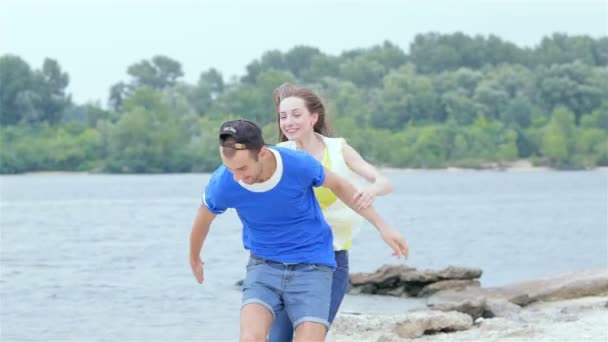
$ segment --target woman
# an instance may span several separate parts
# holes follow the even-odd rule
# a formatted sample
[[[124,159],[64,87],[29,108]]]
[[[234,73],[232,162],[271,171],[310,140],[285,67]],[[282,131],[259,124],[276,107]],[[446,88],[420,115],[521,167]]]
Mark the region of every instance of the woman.
[[[359,190],[355,196],[354,201],[356,207],[363,208],[371,206],[376,196],[392,192],[392,185],[378,170],[368,163],[349,145],[341,138],[330,138],[331,134],[326,121],[326,110],[321,98],[309,89],[284,83],[273,92],[280,141],[279,145],[308,152],[333,172],[350,180]],[[335,317],[349,285],[349,267],[348,254],[354,234],[363,220],[343,203],[327,188],[315,188],[315,195],[333,232],[335,254],[337,266],[333,275],[329,322],[331,323]],[[270,342],[292,341],[293,327],[285,311],[277,314],[270,332]]]

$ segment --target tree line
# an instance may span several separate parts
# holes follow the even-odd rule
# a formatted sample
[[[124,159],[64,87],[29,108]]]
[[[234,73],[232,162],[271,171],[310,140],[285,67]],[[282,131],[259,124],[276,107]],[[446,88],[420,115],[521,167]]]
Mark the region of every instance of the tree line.
[[[217,128],[223,120],[240,117],[258,122],[264,129],[268,142],[276,142],[278,137],[271,92],[284,81],[309,86],[323,96],[328,107],[328,116],[335,135],[343,136],[367,159],[379,165],[398,167],[483,167],[486,163],[505,162],[525,158],[537,164],[558,168],[585,168],[608,165],[608,37],[571,36],[557,33],[543,38],[534,48],[521,47],[494,36],[470,36],[460,33],[447,34],[428,33],[416,35],[407,52],[388,41],[371,47],[345,51],[339,55],[329,55],[312,46],[296,46],[286,52],[270,50],[248,64],[244,76],[227,80],[215,67],[202,71],[196,84],[184,83],[181,63],[167,56],[154,56],[127,66],[125,80],[118,81],[109,88],[106,107],[96,103],[76,104],[66,92],[70,77],[56,60],[47,58],[40,69],[34,69],[17,55],[0,55],[0,173],[51,170],[129,173],[196,172],[213,170],[219,163],[216,136]]]

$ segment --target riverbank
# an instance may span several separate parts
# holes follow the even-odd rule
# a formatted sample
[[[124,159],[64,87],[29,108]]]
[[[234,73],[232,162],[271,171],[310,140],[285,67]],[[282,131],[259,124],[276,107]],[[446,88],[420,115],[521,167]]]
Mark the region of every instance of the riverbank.
[[[456,290],[452,289],[440,291],[426,298],[426,307],[411,311],[404,310],[398,314],[359,312],[343,312],[336,319],[328,336],[328,341],[398,341],[415,338],[420,341],[516,341],[523,340],[546,341],[608,341],[608,269],[599,269],[559,275],[551,277],[517,283],[497,288],[480,288],[474,285],[463,289]],[[381,279],[376,271],[373,281],[386,284],[385,279]],[[395,272],[387,272],[385,277],[393,277]]]
[[[519,159],[521,160],[494,162],[487,162],[475,167],[464,167],[450,166],[443,168],[439,168],[435,169],[431,168],[403,168],[383,167],[379,168],[384,172],[388,173],[395,172],[413,172],[436,171],[462,172],[469,171],[495,171],[518,172],[539,172],[562,171],[571,171],[575,170],[586,171],[599,171],[608,172],[608,167],[602,166],[584,169],[563,169],[553,168],[546,166],[538,166],[533,164],[530,160],[524,159]]]

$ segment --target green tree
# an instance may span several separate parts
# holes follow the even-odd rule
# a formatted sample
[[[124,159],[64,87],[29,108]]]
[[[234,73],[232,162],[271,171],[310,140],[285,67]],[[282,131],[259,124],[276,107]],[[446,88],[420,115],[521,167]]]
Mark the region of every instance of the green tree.
[[[225,86],[223,78],[221,74],[218,70],[212,68],[201,73],[197,85],[189,90],[186,95],[189,101],[196,110],[199,115],[205,115],[210,112],[213,105],[218,96],[223,93]]]
[[[483,110],[482,106],[461,92],[455,91],[445,92],[441,97],[441,102],[449,120],[451,120],[460,125],[469,125],[473,123],[477,117],[477,116],[481,114]]]
[[[367,126],[370,116],[370,109],[367,105],[364,92],[350,82],[327,78],[322,93],[328,113],[328,118],[331,123],[341,118],[347,118],[352,119],[353,124],[362,127]]]
[[[305,70],[309,69],[312,63],[314,56],[323,55],[318,48],[311,47],[307,46],[296,46],[288,51],[285,55],[285,64],[288,70],[292,73],[294,77],[299,78]]]
[[[374,46],[367,52],[365,54],[368,59],[376,61],[381,65],[389,70],[397,69],[407,63],[407,56],[400,47],[386,40],[383,44]]]
[[[597,66],[601,66],[605,67],[608,66],[608,37],[604,36],[594,40],[593,45],[593,52]]]
[[[433,76],[433,86],[440,95],[447,92],[455,92],[467,97],[472,97],[478,85],[483,79],[484,75],[481,71],[464,68],[460,68],[454,71],[449,71],[440,73]]]
[[[65,94],[65,90],[69,83],[69,78],[68,74],[63,72],[57,61],[52,59],[46,58],[43,63],[42,72],[36,73],[36,77],[38,88],[38,93],[40,97],[40,101],[39,106],[42,113],[41,121],[46,121],[50,123],[56,123],[60,121],[64,112],[71,104],[71,98]],[[29,121],[40,121],[38,118],[34,118]]]
[[[549,112],[560,106],[565,106],[574,112],[577,123],[582,114],[591,112],[595,108],[599,106],[603,98],[606,98],[607,95],[604,86],[595,82],[603,82],[594,76],[595,70],[590,66],[577,61],[571,64],[555,65],[548,68],[541,68],[538,82],[539,94],[544,108]]]
[[[420,34],[416,35],[412,44],[410,44],[410,58],[412,62],[420,73],[430,73],[456,69],[462,66],[461,56],[454,47],[444,43],[441,35],[437,33],[429,33],[425,34]]]
[[[438,121],[443,121],[441,107],[431,81],[428,77],[416,74],[412,66],[406,66],[388,74],[384,79],[384,85],[378,99],[377,107],[371,119],[372,126],[379,128],[385,128],[396,130],[403,128],[406,123],[413,121],[420,123]]]
[[[136,90],[131,97],[125,101],[125,111],[119,120],[110,132],[106,170],[113,172],[182,172],[191,170],[192,162],[188,156],[193,152],[189,149],[192,135],[197,128],[196,121],[196,115],[188,108],[185,100],[179,100],[161,95],[150,88],[142,87]]]
[[[225,92],[218,100],[218,115],[223,118],[229,117],[233,118],[238,117],[249,119],[263,126],[275,120],[275,109],[272,97],[272,91],[281,84],[287,82],[295,82],[290,73],[273,69],[269,69],[260,73],[256,78],[254,84],[245,84]]]
[[[559,167],[567,166],[571,164],[571,157],[574,150],[573,140],[575,132],[574,114],[566,108],[561,107],[556,109],[549,123],[544,131],[543,138],[542,151],[544,156],[547,157],[552,164]]]
[[[576,61],[590,65],[596,65],[596,47],[592,38],[588,36],[570,36],[560,33],[555,33],[550,37],[544,37],[536,50],[537,60],[543,64],[549,66],[556,64],[567,64],[576,62]]]
[[[123,82],[118,82],[111,86],[109,90],[108,105],[112,110],[117,111],[121,111],[124,99],[128,94],[129,89],[128,85]]]
[[[68,75],[62,71],[57,61],[47,58],[45,59],[41,70],[32,71],[27,63],[19,57],[11,55],[0,56],[0,115],[0,123],[10,125],[21,123],[34,123],[47,122],[53,124],[57,123],[61,120],[63,113],[71,104],[70,97],[65,94],[65,89],[70,81]]]
[[[354,59],[346,61],[340,65],[340,70],[339,74],[340,78],[351,82],[360,87],[366,87],[368,88],[377,87],[382,84],[382,80],[388,70],[381,64],[375,60],[371,60],[365,57],[358,57]]]
[[[302,72],[300,79],[304,82],[309,83],[313,83],[318,82],[323,79],[327,77],[332,78],[337,78],[340,71],[340,65],[341,59],[337,57],[321,54],[312,56],[310,67]]]
[[[131,87],[136,88],[142,86],[146,86],[155,89],[162,89],[174,86],[179,78],[183,76],[182,68],[180,63],[166,56],[158,55],[149,60],[144,60],[128,67],[127,72],[133,79]]]
[[[32,91],[32,80],[33,76],[29,65],[24,60],[17,56],[13,55],[3,55],[0,59],[0,123],[3,125],[14,125],[21,121],[23,113],[28,110],[28,106],[22,99],[25,94]]]
[[[259,60],[257,59],[252,62],[246,66],[247,73],[241,80],[245,83],[255,83],[256,78],[262,71],[270,69],[280,70],[287,71],[289,70],[286,63],[285,57],[281,51],[277,50],[271,50],[264,53]]]
[[[583,115],[582,117],[580,126],[584,128],[597,128],[608,132],[608,101],[603,102],[602,106],[595,110],[591,114]]]

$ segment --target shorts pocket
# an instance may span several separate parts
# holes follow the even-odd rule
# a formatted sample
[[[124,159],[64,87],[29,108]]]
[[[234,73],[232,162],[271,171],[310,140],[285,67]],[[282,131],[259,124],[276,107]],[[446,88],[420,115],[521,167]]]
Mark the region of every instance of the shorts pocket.
[[[266,260],[260,258],[254,257],[250,257],[250,258],[247,265],[247,269],[266,263]]]
[[[303,269],[303,271],[318,271],[329,272],[329,273],[333,272],[333,269],[330,267],[325,265],[315,264],[307,264]]]

